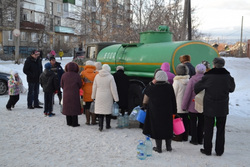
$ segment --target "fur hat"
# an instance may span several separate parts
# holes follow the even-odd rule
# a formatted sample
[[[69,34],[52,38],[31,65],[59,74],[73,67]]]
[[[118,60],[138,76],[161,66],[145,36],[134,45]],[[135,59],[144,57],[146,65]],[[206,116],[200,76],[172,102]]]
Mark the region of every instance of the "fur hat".
[[[88,61],[87,60],[85,64],[87,65],[91,65],[94,66],[94,62],[90,60],[89,60]]]
[[[189,55],[183,55],[179,57],[179,59],[181,63],[186,62],[190,62],[191,60],[191,56]]]
[[[110,66],[107,64],[103,64],[102,66],[102,70],[104,70],[110,72],[111,70]]]
[[[122,66],[117,66],[116,68],[117,72],[119,70],[123,70],[124,72],[124,67]]]
[[[206,66],[202,64],[198,64],[197,66],[196,64],[196,69],[195,67],[196,73],[201,74],[205,73],[206,71]]]
[[[211,66],[209,62],[204,60],[205,61],[203,61],[200,63],[206,66],[206,69],[211,69]]]
[[[179,64],[178,66],[177,64],[176,71],[177,75],[188,75],[189,74],[189,70],[187,66],[184,64]]]
[[[94,65],[96,66],[96,70],[101,70],[102,69],[102,65],[101,62],[95,62]]]
[[[166,81],[167,83],[168,78],[166,74],[166,72],[162,71],[158,71],[157,73],[156,71],[155,80],[158,81]]]
[[[44,65],[45,69],[46,69],[50,70],[52,66],[51,67],[51,63],[47,63]]]
[[[215,59],[214,57],[213,63],[215,68],[223,68],[225,64],[225,60],[222,58],[216,57]]]

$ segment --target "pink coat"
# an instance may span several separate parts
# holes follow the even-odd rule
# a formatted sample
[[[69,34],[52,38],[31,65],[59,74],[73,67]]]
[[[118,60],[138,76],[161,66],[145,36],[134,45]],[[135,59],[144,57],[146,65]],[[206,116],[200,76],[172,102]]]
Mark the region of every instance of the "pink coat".
[[[168,77],[168,82],[171,84],[173,84],[173,78],[176,76],[174,74],[170,72],[170,64],[168,62],[164,62],[161,66],[161,69],[166,72],[166,73]]]

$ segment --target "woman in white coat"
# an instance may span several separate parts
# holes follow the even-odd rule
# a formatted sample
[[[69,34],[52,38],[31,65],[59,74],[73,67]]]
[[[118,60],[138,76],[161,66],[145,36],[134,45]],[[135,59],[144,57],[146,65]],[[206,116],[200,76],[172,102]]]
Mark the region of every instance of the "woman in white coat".
[[[110,129],[111,128],[110,124],[113,101],[117,102],[119,101],[116,84],[113,77],[110,73],[111,69],[109,65],[105,64],[104,64],[99,72],[95,77],[92,89],[92,96],[91,96],[95,101],[95,114],[99,114],[99,130],[102,131],[103,129],[103,125],[104,115],[106,118],[106,129]]]

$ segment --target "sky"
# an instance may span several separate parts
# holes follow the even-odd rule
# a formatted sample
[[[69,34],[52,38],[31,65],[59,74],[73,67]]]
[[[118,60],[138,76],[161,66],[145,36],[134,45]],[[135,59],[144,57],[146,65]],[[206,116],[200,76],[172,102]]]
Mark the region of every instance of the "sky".
[[[243,17],[243,41],[246,39],[250,39],[250,0],[191,0],[191,6],[196,10],[191,17],[197,17],[200,24],[199,31],[206,34],[212,38],[219,40],[221,42],[228,39],[236,39],[240,40],[241,32],[241,27],[242,15]]]

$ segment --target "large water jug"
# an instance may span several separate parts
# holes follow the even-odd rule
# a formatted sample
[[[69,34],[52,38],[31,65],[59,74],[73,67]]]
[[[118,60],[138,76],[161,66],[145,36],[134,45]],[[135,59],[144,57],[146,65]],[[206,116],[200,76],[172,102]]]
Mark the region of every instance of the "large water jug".
[[[129,116],[129,120],[134,120],[132,121],[136,120],[138,114],[140,109],[140,106],[138,106],[134,108]]]
[[[153,147],[152,143],[150,139],[151,138],[147,136],[145,141],[146,151],[146,155],[148,156],[152,156],[152,147]]]
[[[128,112],[125,112],[124,117],[124,127],[129,127],[129,119]]]
[[[147,159],[146,158],[146,148],[143,141],[141,140],[140,140],[138,145],[137,146],[137,158],[141,160]]]
[[[120,112],[117,118],[117,128],[123,128],[124,124],[124,119],[121,113]]]

